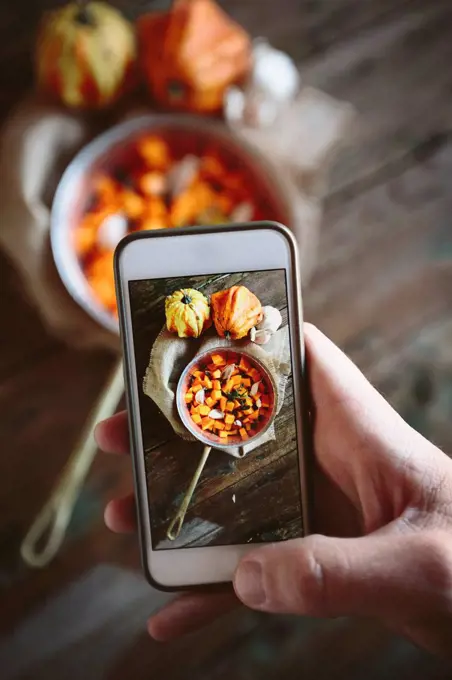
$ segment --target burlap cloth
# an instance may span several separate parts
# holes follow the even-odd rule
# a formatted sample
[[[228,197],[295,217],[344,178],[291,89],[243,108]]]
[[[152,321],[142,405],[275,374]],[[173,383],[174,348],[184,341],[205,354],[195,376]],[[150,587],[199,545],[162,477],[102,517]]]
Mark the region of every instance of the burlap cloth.
[[[102,328],[80,309],[65,290],[54,267],[49,244],[50,208],[56,186],[66,164],[84,144],[107,127],[136,113],[143,113],[142,107],[100,118],[87,118],[41,101],[31,96],[15,110],[3,129],[0,150],[0,245],[17,269],[25,291],[51,332],[70,345],[80,347],[101,346],[119,350],[118,336]],[[272,128],[261,129],[235,128],[236,132],[258,149],[279,172],[285,174],[288,183],[292,186],[297,216],[296,236],[300,246],[303,279],[307,279],[315,263],[323,188],[333,153],[347,134],[353,115],[351,107],[311,88],[304,87],[297,99]]]
[[[164,328],[155,341],[150,353],[149,363],[143,381],[143,392],[153,400],[179,436],[188,441],[196,441],[195,437],[185,428],[179,416],[176,405],[176,389],[181,374],[185,367],[196,355],[220,347],[229,347],[245,351],[259,360],[267,369],[275,382],[277,390],[276,401],[276,413],[279,413],[283,405],[287,380],[291,370],[288,326],[284,326],[276,332],[265,346],[259,346],[250,341],[229,341],[219,337],[205,335],[196,342],[192,339],[180,338],[170,333]],[[242,457],[250,451],[268,441],[276,439],[273,423],[259,438],[244,446],[227,448],[227,452],[236,457]]]

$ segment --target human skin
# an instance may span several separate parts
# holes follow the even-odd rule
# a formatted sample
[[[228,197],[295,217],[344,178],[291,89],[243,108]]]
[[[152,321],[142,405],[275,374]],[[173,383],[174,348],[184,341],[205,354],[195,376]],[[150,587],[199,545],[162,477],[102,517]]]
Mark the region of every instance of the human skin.
[[[314,450],[320,475],[327,482],[320,484],[316,504],[324,520],[335,518],[334,535],[326,536],[320,524],[318,533],[302,538],[253,549],[240,562],[235,573],[232,588],[224,592],[182,594],[149,619],[148,630],[156,640],[169,640],[203,626],[240,603],[260,611],[327,617],[354,615],[377,618],[392,629],[430,651],[452,655],[452,461],[440,450],[410,427],[372,386],[354,364],[314,326],[306,323],[304,329],[312,401]],[[129,453],[126,413],[120,413],[98,425],[95,433],[99,447],[106,452]],[[114,532],[134,531],[136,527],[134,497],[130,496],[110,501],[105,512],[106,523]]]

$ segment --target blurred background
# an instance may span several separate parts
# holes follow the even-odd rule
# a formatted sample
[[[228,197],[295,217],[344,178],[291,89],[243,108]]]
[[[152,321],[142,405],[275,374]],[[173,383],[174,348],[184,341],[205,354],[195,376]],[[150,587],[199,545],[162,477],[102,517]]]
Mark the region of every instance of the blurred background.
[[[167,598],[149,589],[141,575],[136,537],[111,535],[102,524],[103,505],[109,497],[127,492],[131,485],[130,461],[98,454],[84,483],[78,490],[66,538],[54,557],[38,569],[21,558],[21,542],[51,493],[118,361],[114,303],[111,299],[111,254],[115,240],[127,231],[192,224],[202,218],[173,193],[162,208],[158,186],[195,151],[175,147],[167,127],[171,158],[163,169],[153,155],[145,171],[132,163],[120,177],[114,153],[99,169],[95,152],[68,178],[50,243],[50,208],[62,171],[84,144],[134,112],[162,111],[220,120],[238,145],[231,157],[228,142],[206,139],[196,153],[219,158],[222,187],[203,177],[205,197],[203,219],[221,221],[263,217],[267,210],[283,216],[299,237],[304,283],[305,315],[345,350],[409,423],[447,451],[452,451],[452,141],[451,4],[445,0],[279,0],[223,0],[217,5],[207,2],[111,2],[121,15],[82,3],[65,14],[44,15],[65,3],[48,0],[17,0],[0,6],[0,115],[2,123],[0,169],[0,392],[2,455],[0,494],[1,677],[5,679],[100,678],[208,678],[449,678],[452,667],[421,652],[370,621],[309,621],[237,611],[193,636],[167,645],[154,644],[145,633],[146,616]],[[234,59],[225,68],[206,73],[205,55],[230,39]],[[274,170],[288,173],[269,205],[259,203]],[[257,177],[254,195],[233,194],[241,171]],[[124,222],[105,228],[105,220],[120,211]],[[253,145],[258,157],[242,156],[240,143]],[[103,191],[115,194],[107,206]],[[74,195],[80,210],[74,217]]]

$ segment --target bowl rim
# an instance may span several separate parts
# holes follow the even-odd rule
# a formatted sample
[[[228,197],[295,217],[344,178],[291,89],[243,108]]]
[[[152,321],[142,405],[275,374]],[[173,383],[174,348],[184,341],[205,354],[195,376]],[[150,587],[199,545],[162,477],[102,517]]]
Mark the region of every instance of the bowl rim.
[[[115,334],[119,334],[119,321],[95,298],[68,237],[71,231],[68,218],[77,193],[73,189],[79,186],[83,179],[97,160],[117,145],[128,142],[128,138],[142,131],[168,127],[181,131],[188,130],[214,137],[219,141],[232,146],[232,150],[246,155],[251,163],[255,163],[262,179],[273,188],[273,198],[291,223],[294,220],[290,192],[270,162],[263,155],[224,123],[187,114],[161,113],[148,113],[135,116],[114,126],[98,135],[79,150],[64,171],[56,189],[52,205],[50,219],[50,244],[57,271],[68,293],[86,313],[103,327]]]
[[[270,372],[264,364],[251,353],[234,346],[218,346],[196,355],[186,366],[181,374],[177,384],[176,393],[176,406],[183,425],[184,425],[191,435],[204,444],[218,449],[227,450],[233,448],[242,448],[262,436],[269,429],[276,419],[278,400],[278,393],[276,383]],[[267,421],[266,425],[257,433],[244,442],[231,444],[224,444],[214,441],[209,437],[199,433],[191,425],[187,407],[182,397],[182,389],[184,380],[191,369],[199,363],[203,358],[217,351],[226,351],[224,350],[245,356],[255,363],[264,374],[271,386],[273,391],[273,405],[272,412]]]

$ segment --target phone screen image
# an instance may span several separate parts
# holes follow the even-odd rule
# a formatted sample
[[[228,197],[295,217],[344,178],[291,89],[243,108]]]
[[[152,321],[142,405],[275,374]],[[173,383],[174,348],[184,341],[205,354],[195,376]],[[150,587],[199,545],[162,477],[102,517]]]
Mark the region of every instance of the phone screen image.
[[[145,459],[146,481],[153,550],[267,543],[303,536],[302,508],[297,423],[295,415],[286,271],[282,269],[128,281],[142,445]],[[173,521],[184,505],[189,491],[193,491],[184,516],[175,531]]]

